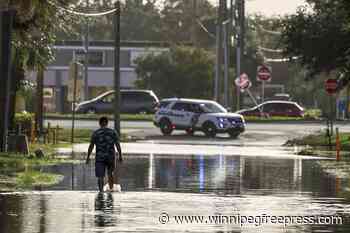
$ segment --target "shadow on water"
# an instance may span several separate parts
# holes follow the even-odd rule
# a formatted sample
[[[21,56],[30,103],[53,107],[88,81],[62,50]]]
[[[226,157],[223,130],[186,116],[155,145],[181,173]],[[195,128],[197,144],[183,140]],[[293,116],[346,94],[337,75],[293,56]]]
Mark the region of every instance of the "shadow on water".
[[[126,156],[124,162],[119,168],[123,193],[96,193],[96,178],[93,164],[88,166],[84,164],[68,164],[46,167],[45,171],[63,174],[66,178],[59,184],[52,187],[48,192],[7,194],[0,194],[0,233],[55,232],[182,232],[301,232],[350,232],[349,222],[350,206],[345,200],[339,197],[340,191],[349,185],[347,181],[340,181],[323,173],[312,160],[267,158],[263,157],[202,156],[198,155],[188,156],[152,155],[141,156]],[[166,211],[172,214],[201,214],[205,215],[220,214],[230,214],[236,209],[241,215],[246,214],[295,215],[338,215],[343,216],[344,225],[294,225],[287,228],[271,226],[256,228],[243,228],[235,226],[205,226],[168,224],[164,229],[162,224],[157,224],[159,214]],[[54,225],[59,226],[59,231],[55,231]]]

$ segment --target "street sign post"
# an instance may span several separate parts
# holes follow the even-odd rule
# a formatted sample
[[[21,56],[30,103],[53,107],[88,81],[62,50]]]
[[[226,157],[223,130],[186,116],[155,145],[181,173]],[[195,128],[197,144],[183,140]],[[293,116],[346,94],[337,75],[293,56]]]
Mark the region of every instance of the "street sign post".
[[[331,150],[331,137],[333,134],[333,113],[332,109],[333,109],[332,105],[333,105],[332,95],[336,93],[337,91],[338,83],[337,79],[334,79],[330,78],[326,80],[324,85],[325,89],[329,96],[329,102],[330,102],[329,106],[330,108],[328,117],[327,122],[327,135],[329,139],[329,146]]]
[[[235,82],[236,86],[240,88],[241,92],[245,92],[243,91],[251,87],[251,81],[249,79],[248,75],[246,73],[242,73],[239,77],[235,79]]]
[[[260,65],[262,66],[258,66],[257,71],[257,80],[262,82],[262,102],[264,102],[265,88],[265,83],[266,81],[270,82],[272,77],[271,75],[272,71],[272,68],[270,66],[264,65]]]
[[[246,73],[242,73],[239,77],[235,79],[235,84],[240,90],[242,92],[246,91],[248,94],[250,98],[251,98],[255,105],[258,105],[257,101],[251,93],[249,89],[252,85],[251,81],[249,79],[248,75]]]
[[[258,66],[257,71],[257,77],[258,81],[271,81],[271,67],[266,65],[260,65],[262,66]]]

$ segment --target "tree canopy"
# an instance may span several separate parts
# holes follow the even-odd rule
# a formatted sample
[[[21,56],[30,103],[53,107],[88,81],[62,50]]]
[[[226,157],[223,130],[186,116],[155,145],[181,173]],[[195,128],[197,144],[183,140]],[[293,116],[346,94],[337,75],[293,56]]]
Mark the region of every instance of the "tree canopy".
[[[324,1],[312,0],[308,0],[306,5],[298,9],[297,13],[289,16],[283,21],[283,26],[282,41],[284,46],[285,54],[291,57],[296,57],[298,61],[308,69],[311,74],[319,74],[323,72],[330,72],[339,69],[350,69],[349,47],[350,43],[350,5],[349,1],[343,0]]]
[[[158,55],[150,54],[144,57],[137,58],[137,66],[136,71],[138,75],[138,79],[136,83],[137,87],[142,88],[150,88],[156,92],[162,98],[166,97],[199,98],[206,98],[208,99],[212,97],[213,71],[214,71],[214,58],[207,52],[203,49],[189,47],[183,46],[171,48],[169,52],[165,52]]]
[[[208,47],[215,44],[215,40],[208,34],[215,33],[216,8],[207,0],[197,1],[196,7],[191,0],[168,0],[164,1],[160,0],[149,0],[145,1],[133,0],[129,0],[122,4],[121,19],[121,40],[152,41],[166,41],[176,43],[183,43],[194,42],[199,45]],[[90,19],[90,40],[111,40],[113,35],[113,15],[107,15],[107,16]],[[99,1],[95,0],[88,6],[83,2],[79,4],[78,8],[85,11],[93,9],[100,10],[113,7],[113,0],[107,0]],[[81,35],[75,35],[63,33],[59,33],[61,39],[81,39]],[[77,32],[83,32],[83,25],[76,24],[74,27]],[[203,26],[211,32],[207,33],[202,27]],[[198,22],[202,21],[202,26]]]
[[[78,0],[43,0],[39,1],[33,0],[24,0],[8,1],[0,0],[0,8],[5,9],[15,9],[16,13],[14,21],[14,29],[13,46],[15,53],[14,62],[17,67],[24,69],[32,69],[38,66],[44,67],[52,60],[53,56],[51,48],[55,40],[55,35],[58,30],[69,31],[71,28],[72,22],[76,20],[73,16],[66,13],[59,7],[69,7],[70,3],[74,3]]]

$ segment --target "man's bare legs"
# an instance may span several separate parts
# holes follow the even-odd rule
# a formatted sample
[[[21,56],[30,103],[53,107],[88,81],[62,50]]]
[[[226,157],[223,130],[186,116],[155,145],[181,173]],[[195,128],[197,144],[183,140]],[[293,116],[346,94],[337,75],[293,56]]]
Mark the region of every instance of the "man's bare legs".
[[[100,192],[103,192],[104,181],[104,177],[98,177],[98,187]]]
[[[108,182],[110,190],[113,190],[114,181],[113,176],[113,171],[109,171],[108,174]]]

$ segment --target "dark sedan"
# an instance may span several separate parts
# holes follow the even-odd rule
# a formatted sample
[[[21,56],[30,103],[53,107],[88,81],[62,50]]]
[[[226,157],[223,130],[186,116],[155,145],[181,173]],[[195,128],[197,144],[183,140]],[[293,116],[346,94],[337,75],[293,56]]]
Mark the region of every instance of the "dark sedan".
[[[120,112],[125,113],[139,113],[141,114],[154,113],[159,105],[159,101],[157,97],[152,90],[121,90]],[[77,105],[75,109],[77,113],[114,113],[114,91],[109,91],[102,94],[91,100],[82,102]]]
[[[300,105],[295,102],[289,101],[266,101],[252,108],[248,109],[244,109],[237,112],[238,113],[245,116],[256,116],[260,117],[261,116],[270,117],[274,116],[289,117],[303,117],[304,115],[304,110]]]

